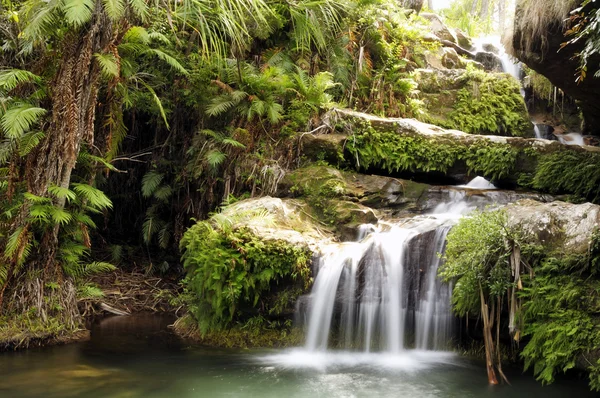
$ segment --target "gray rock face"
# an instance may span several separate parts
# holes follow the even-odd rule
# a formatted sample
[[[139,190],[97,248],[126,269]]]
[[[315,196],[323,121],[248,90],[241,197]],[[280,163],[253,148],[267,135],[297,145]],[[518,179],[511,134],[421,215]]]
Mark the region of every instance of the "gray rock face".
[[[568,13],[557,20],[548,20],[542,35],[531,37],[530,33],[519,30],[519,26],[528,26],[529,21],[519,22],[523,15],[532,15],[522,12],[516,12],[513,35],[510,41],[512,54],[532,69],[548,78],[552,84],[561,89],[565,94],[578,101],[578,105],[583,114],[585,126],[584,133],[600,136],[600,102],[597,95],[600,91],[600,79],[591,78],[592,70],[588,71],[588,76],[583,84],[578,84],[575,77],[580,64],[576,55],[582,51],[586,40],[581,40],[563,48],[562,44],[566,41],[564,32],[567,28],[560,23],[568,17]],[[533,6],[531,2],[524,0],[517,0],[517,9]],[[600,55],[596,55],[588,60],[588,65],[600,65]],[[585,14],[589,15],[589,7],[598,7],[597,2],[589,4]],[[573,1],[573,8],[578,7],[581,2]],[[535,20],[530,22],[534,24],[540,22]]]
[[[520,226],[528,236],[535,236],[541,244],[546,245],[553,249],[561,249],[564,254],[582,254],[589,250],[593,232],[600,227],[600,206],[589,203],[581,204],[574,204],[558,201],[547,203],[542,203],[529,199],[525,199],[506,207],[509,217],[509,225]]]
[[[502,72],[503,70],[502,63],[498,55],[497,55],[492,52],[477,52],[475,55],[475,61],[479,62],[479,63],[483,64],[485,71]]]

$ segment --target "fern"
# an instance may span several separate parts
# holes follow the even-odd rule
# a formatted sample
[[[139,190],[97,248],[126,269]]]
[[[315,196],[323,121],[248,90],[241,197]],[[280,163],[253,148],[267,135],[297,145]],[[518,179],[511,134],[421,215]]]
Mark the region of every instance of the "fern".
[[[148,6],[145,0],[129,0],[129,2],[130,6],[133,11],[142,21],[142,22],[146,22],[148,18]]]
[[[150,42],[150,36],[146,29],[140,26],[133,26],[127,31],[123,37],[123,42],[138,43],[146,45]]]
[[[109,263],[105,262],[90,262],[92,263],[84,264],[80,263],[74,264],[64,269],[65,273],[70,276],[76,278],[81,278],[89,276],[96,274],[110,272],[116,270],[115,266]]]
[[[160,59],[165,62],[174,69],[178,71],[180,73],[184,75],[189,75],[189,72],[173,57],[160,50],[156,49],[150,49],[149,51],[154,54]]]
[[[148,198],[152,196],[163,180],[164,176],[163,174],[156,171],[149,171],[143,176],[142,181],[142,185],[141,189],[143,197]]]
[[[19,155],[23,157],[29,154],[40,142],[45,136],[45,133],[41,131],[30,131],[22,136],[19,141],[18,148],[19,146]]]
[[[92,16],[95,4],[94,0],[64,0],[62,8],[63,12],[64,11],[66,22],[77,27],[89,22]]]
[[[67,211],[58,207],[52,206],[48,206],[48,210],[51,218],[56,224],[65,225],[69,223],[72,219],[72,218],[71,214]]]
[[[86,184],[75,183],[71,185],[73,185],[73,189],[79,196],[87,201],[89,205],[94,209],[101,210],[105,210],[112,207],[112,202],[103,192],[98,189]]]
[[[103,0],[104,9],[106,13],[111,20],[115,22],[119,20],[124,14],[125,10],[125,4],[123,0]]]
[[[79,300],[93,299],[104,298],[104,293],[101,288],[93,284],[88,283],[78,287],[77,290],[77,296]]]
[[[21,84],[30,83],[41,83],[41,78],[37,75],[29,71],[18,69],[9,69],[5,70],[0,70],[0,90],[4,92],[9,92],[11,91]]]
[[[166,185],[162,185],[154,191],[153,196],[157,199],[161,201],[166,202],[171,196],[173,192],[173,190],[170,186]]]
[[[14,139],[20,139],[37,121],[48,112],[45,109],[37,107],[31,104],[25,103],[21,103],[12,107],[6,111],[0,120],[0,125],[7,138]]]
[[[119,76],[119,66],[116,59],[114,55],[109,53],[107,54],[103,54],[96,53],[94,56],[101,70],[104,77],[108,79],[115,78]]]
[[[32,236],[27,227],[21,227],[17,228],[7,239],[4,251],[4,256],[6,260],[13,261],[18,265],[22,265],[29,255],[32,243]]]
[[[210,166],[214,169],[218,168],[223,162],[226,158],[226,156],[223,152],[216,150],[210,150],[206,155],[206,160]]]
[[[51,185],[48,189],[48,192],[55,196],[57,198],[61,199],[65,199],[70,202],[70,201],[74,201],[76,199],[76,195],[74,192],[67,188],[61,187],[55,185]]]

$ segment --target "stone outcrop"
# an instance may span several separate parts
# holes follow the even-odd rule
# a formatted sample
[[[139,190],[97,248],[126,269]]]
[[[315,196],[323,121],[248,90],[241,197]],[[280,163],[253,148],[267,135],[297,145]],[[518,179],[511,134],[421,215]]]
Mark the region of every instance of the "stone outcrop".
[[[467,134],[461,131],[446,129],[412,119],[392,118],[385,118],[343,109],[335,109],[326,117],[331,125],[338,127],[330,134],[307,135],[303,140],[304,154],[310,158],[311,154],[318,154],[318,158],[328,160],[333,164],[343,162],[369,172],[403,178],[407,178],[441,184],[465,183],[478,174],[490,179],[494,179],[501,187],[512,188],[520,186],[526,187],[532,176],[542,172],[538,168],[540,158],[554,154],[579,157],[585,156],[593,162],[600,162],[600,148],[587,146],[567,146],[555,141],[525,138]],[[392,158],[401,159],[404,155],[408,161],[415,161],[404,168],[395,168],[391,165]],[[450,160],[443,157],[436,160],[429,159],[440,151],[448,151],[455,157]],[[368,143],[370,147],[369,159],[365,158],[360,148]],[[488,148],[498,154],[509,155],[506,159],[495,159],[493,153],[481,148]],[[424,147],[415,149],[405,146],[419,141]],[[475,174],[473,168],[482,162],[487,165]],[[486,174],[485,167],[497,170],[496,176]],[[421,155],[413,150],[431,151]],[[384,140],[387,149],[377,146]],[[551,187],[545,187],[540,189],[552,192]],[[397,149],[391,149],[395,144],[396,139],[398,143]],[[403,148],[408,148],[406,154],[402,153]],[[393,153],[387,153],[386,150],[393,150]],[[482,156],[475,160],[473,156]]]
[[[600,226],[600,206],[589,203],[581,204],[575,204],[558,201],[547,203],[542,203],[532,200],[522,200],[505,207],[509,217],[509,225],[518,226],[524,231],[527,237],[536,237],[540,244],[561,251],[565,254],[585,254],[589,249],[593,234]]]
[[[532,69],[548,78],[552,84],[561,89],[565,94],[578,101],[584,118],[584,133],[600,135],[600,102],[597,95],[600,91],[600,80],[592,77],[593,71],[588,71],[588,77],[580,85],[575,81],[580,60],[575,56],[582,51],[585,41],[581,39],[578,43],[561,46],[569,39],[565,37],[566,28],[563,22],[569,14],[546,20],[541,35],[531,36],[529,31],[522,31],[529,25],[540,21],[523,21],[523,15],[529,15],[523,12],[523,8],[531,7],[533,2],[518,0],[517,5],[515,28],[510,43],[513,47],[508,49],[516,57]],[[594,56],[587,64],[596,66],[600,64],[600,56]],[[574,7],[580,5],[576,1]]]

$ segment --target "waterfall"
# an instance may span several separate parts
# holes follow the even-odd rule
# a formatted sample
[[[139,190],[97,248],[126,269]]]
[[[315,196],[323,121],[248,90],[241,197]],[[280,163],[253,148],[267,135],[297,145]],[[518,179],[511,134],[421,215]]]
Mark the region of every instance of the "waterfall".
[[[416,314],[416,325],[415,330],[416,348],[425,350],[428,349],[440,350],[445,348],[450,338],[452,321],[450,305],[451,288],[449,285],[441,283],[437,275],[438,270],[442,260],[438,253],[442,253],[445,245],[446,236],[451,226],[445,226],[437,229],[436,231],[433,245],[436,249],[436,254],[433,258],[425,276],[424,295],[419,302]]]
[[[445,350],[452,336],[451,286],[441,282],[437,275],[443,260],[440,255],[445,249],[446,236],[459,217],[482,205],[476,198],[485,198],[478,195],[469,197],[464,189],[471,191],[495,192],[496,187],[480,176],[465,185],[448,189],[448,199],[436,206],[430,213],[394,222],[381,222],[376,225],[363,225],[358,228],[356,241],[328,245],[321,248],[320,255],[315,264],[316,277],[311,294],[303,299],[298,312],[308,311],[308,316],[301,315],[296,318],[307,321],[307,334],[305,349],[310,352],[324,352],[331,347],[368,353],[376,351],[397,354],[408,348],[414,347],[421,350]]]

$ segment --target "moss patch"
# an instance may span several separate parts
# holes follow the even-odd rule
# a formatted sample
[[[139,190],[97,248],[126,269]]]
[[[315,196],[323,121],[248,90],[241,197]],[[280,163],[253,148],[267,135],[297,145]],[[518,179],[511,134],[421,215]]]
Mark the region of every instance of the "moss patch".
[[[488,73],[469,65],[466,70],[433,71],[427,70],[415,72],[414,76],[422,93],[421,97],[425,103],[427,112],[419,119],[446,128],[460,130],[468,133],[479,134],[532,137],[533,132],[524,101],[520,94],[520,87],[518,82],[508,74],[500,73]]]

